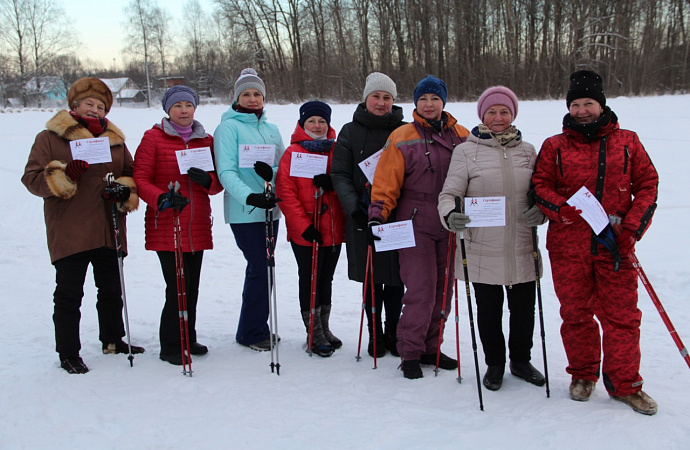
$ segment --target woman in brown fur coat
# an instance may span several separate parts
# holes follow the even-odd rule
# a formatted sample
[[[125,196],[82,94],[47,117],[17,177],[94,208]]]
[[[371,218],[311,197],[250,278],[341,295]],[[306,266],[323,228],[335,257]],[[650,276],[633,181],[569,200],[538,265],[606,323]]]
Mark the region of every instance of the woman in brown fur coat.
[[[105,118],[110,109],[113,99],[110,89],[99,78],[81,78],[72,85],[68,93],[69,111],[61,110],[46,125],[46,129],[38,134],[29,156],[22,182],[32,194],[43,198],[49,253],[56,270],[56,288],[54,294],[54,315],[56,346],[62,368],[71,373],[85,373],[89,371],[79,354],[81,346],[79,335],[80,310],[87,267],[91,264],[97,291],[97,305],[99,324],[99,335],[104,353],[129,353],[128,346],[121,340],[125,333],[122,315],[122,299],[110,201],[118,205],[122,251],[126,254],[126,213],[137,208],[138,198],[132,175],[133,159],[125,144],[123,133]],[[96,138],[106,138],[111,155],[93,150],[88,146]],[[106,191],[104,176],[113,172],[119,189]],[[131,346],[132,353],[142,353],[144,348]],[[79,153],[77,146],[88,150]],[[76,158],[72,154],[84,155]]]

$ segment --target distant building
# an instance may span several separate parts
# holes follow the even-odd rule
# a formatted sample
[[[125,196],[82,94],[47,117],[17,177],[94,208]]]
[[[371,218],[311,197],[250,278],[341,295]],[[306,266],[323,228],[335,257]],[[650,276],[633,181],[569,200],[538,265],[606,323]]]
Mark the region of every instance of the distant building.
[[[179,76],[170,76],[166,77],[158,78],[158,80],[162,89],[166,90],[171,87],[178,85],[185,85],[185,77]]]
[[[42,104],[46,102],[50,103],[54,103],[66,100],[67,96],[67,86],[61,77],[57,76],[44,76],[40,77],[32,77],[24,86],[25,92],[30,103]]]
[[[146,96],[130,78],[122,77],[124,78],[109,78],[111,79],[101,78],[101,79],[110,89],[113,95],[114,100],[119,105],[137,103],[141,103],[146,101]]]

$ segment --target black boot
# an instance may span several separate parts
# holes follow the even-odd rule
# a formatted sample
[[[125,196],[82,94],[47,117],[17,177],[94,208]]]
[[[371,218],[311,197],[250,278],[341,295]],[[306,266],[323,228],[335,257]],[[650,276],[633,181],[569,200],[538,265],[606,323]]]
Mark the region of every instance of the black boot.
[[[386,348],[382,326],[379,324],[377,324],[376,337],[376,357],[379,358],[385,356],[386,352]],[[374,355],[374,339],[373,339],[371,326],[369,324],[369,333],[368,354],[373,357]]]
[[[321,307],[315,309],[315,312],[313,318],[313,326],[312,345],[311,352],[322,357],[329,357],[334,353],[334,348],[326,338],[323,331],[321,320]],[[310,311],[302,311],[302,316],[305,326],[307,334],[307,348],[308,346],[310,325]],[[308,347],[307,352],[309,352]]]
[[[423,377],[423,373],[420,364],[420,360],[404,360],[402,363],[402,368],[403,374],[406,379],[418,379]]]
[[[394,356],[399,357],[400,355],[397,349],[397,321],[386,321],[385,331],[384,336],[385,346],[388,351]]]
[[[342,341],[338,338],[330,331],[329,326],[329,321],[331,310],[331,305],[321,305],[321,313],[320,317],[324,335],[334,349],[339,349],[342,345]]]
[[[505,368],[504,365],[489,365],[483,379],[483,385],[488,389],[492,391],[498,391],[501,387]]]
[[[529,362],[520,363],[511,361],[510,364],[510,369],[511,373],[515,376],[523,379],[528,382],[537,386],[543,386],[545,383],[545,379],[543,375]]]

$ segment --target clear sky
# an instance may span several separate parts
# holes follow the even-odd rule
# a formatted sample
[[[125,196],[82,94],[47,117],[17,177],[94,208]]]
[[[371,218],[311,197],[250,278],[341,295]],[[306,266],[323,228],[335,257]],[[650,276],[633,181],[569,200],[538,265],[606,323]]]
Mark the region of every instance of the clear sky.
[[[127,34],[124,21],[125,16],[124,9],[129,5],[131,0],[110,0],[106,2],[96,2],[92,0],[62,0],[58,2],[65,12],[73,31],[81,42],[81,47],[77,53],[83,59],[87,58],[99,62],[106,68],[112,68],[114,58],[116,68],[122,69],[123,58],[122,51],[124,45],[124,36]],[[172,17],[174,26],[178,24],[181,19],[183,7],[187,0],[158,0],[158,5],[168,11]],[[208,14],[213,10],[212,0],[199,0],[202,7]]]

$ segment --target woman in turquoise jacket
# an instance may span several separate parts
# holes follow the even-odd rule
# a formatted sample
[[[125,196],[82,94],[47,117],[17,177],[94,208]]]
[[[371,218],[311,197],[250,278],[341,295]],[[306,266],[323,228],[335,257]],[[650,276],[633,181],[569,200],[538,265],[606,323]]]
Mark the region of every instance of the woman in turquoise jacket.
[[[236,337],[238,343],[257,351],[269,351],[270,347],[268,320],[269,308],[267,267],[266,258],[265,209],[273,209],[275,235],[277,236],[280,213],[275,198],[264,195],[266,182],[273,179],[285,147],[276,125],[268,123],[264,112],[265,86],[254,69],[248,68],[243,70],[234,87],[235,100],[230,109],[224,113],[214,133],[215,154],[217,174],[224,189],[224,222],[229,223],[236,241],[247,262],[240,315]]]

